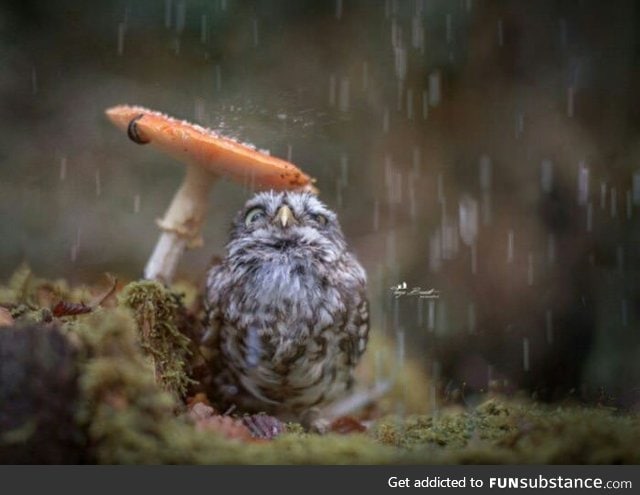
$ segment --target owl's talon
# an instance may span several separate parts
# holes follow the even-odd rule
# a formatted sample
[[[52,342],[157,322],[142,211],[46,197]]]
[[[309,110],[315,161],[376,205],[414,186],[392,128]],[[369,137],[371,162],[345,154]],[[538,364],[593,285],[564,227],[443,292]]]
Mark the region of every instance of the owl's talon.
[[[317,408],[311,408],[304,413],[301,418],[301,424],[306,431],[323,435],[330,431],[330,421],[327,419],[321,416],[321,411]]]

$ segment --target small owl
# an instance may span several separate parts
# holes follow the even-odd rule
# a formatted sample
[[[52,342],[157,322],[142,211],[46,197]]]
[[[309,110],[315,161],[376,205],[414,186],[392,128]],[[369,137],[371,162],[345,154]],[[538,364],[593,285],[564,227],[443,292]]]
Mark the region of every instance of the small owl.
[[[343,396],[352,386],[354,369],[366,347],[369,323],[366,293],[366,276],[363,268],[348,250],[335,213],[330,210],[312,194],[289,192],[262,192],[250,199],[234,220],[225,258],[208,273],[205,298],[208,320],[203,345],[208,351],[212,368],[213,397],[224,406],[234,405],[246,412],[266,412],[285,419],[297,419],[313,408],[319,408]]]

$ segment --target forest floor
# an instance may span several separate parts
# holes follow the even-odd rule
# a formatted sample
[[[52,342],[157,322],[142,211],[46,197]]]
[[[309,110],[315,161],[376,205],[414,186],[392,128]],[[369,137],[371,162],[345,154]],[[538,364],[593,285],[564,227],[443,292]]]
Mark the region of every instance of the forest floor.
[[[189,327],[198,324],[197,289],[186,285],[172,287],[171,291],[153,282],[134,282],[124,287],[112,279],[102,287],[69,287],[65,280],[50,281],[37,278],[27,267],[21,267],[0,291],[0,463],[343,464],[490,464],[513,463],[560,464],[640,464],[640,416],[606,407],[576,405],[543,405],[530,400],[489,394],[472,407],[456,406],[433,409],[431,414],[419,414],[428,399],[428,379],[418,366],[408,362],[390,394],[368,411],[366,416],[341,418],[331,424],[329,434],[306,433],[298,423],[283,424],[271,417],[218,414],[202,394],[195,393],[191,363],[194,350]],[[361,374],[366,382],[373,374],[370,362]],[[378,355],[384,342],[372,342]],[[403,401],[402,414],[397,414],[399,396]]]

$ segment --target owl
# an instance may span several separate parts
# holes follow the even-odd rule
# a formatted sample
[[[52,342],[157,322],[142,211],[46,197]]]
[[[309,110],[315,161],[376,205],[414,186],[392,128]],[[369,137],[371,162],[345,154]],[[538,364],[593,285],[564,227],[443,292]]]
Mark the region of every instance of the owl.
[[[353,383],[353,371],[367,345],[369,322],[365,271],[348,249],[336,215],[310,193],[282,192],[261,192],[250,199],[234,220],[224,260],[209,270],[206,282],[205,305],[207,314],[206,331],[201,343],[207,351],[211,368],[211,392],[216,402],[225,406],[235,406],[245,412],[265,412],[287,420],[299,418],[313,408],[318,409],[346,395]]]

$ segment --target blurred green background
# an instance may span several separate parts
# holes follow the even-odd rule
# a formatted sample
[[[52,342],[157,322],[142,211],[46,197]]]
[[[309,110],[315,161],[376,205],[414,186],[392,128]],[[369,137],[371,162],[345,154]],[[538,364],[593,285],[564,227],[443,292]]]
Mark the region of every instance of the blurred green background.
[[[639,7],[634,1],[348,1],[129,0],[96,2],[28,0],[0,5],[0,274],[4,280],[24,260],[41,276],[94,284],[106,270],[126,279],[138,278],[159,234],[153,220],[162,215],[179,183],[183,168],[152,149],[135,145],[105,120],[104,109],[122,103],[142,105],[216,129],[290,159],[318,180],[322,200],[337,211],[350,244],[368,270],[375,330],[397,341],[399,361],[406,355],[419,359],[432,378],[434,398],[472,401],[475,393],[492,386],[506,391],[523,389],[544,400],[576,399],[636,407],[640,401],[640,248],[639,82]],[[204,248],[187,253],[179,275],[200,282],[210,257],[223,253],[229,221],[251,192],[230,184],[217,184],[212,195]],[[409,288],[438,289],[439,300],[407,295],[396,297],[389,288],[405,282]]]

